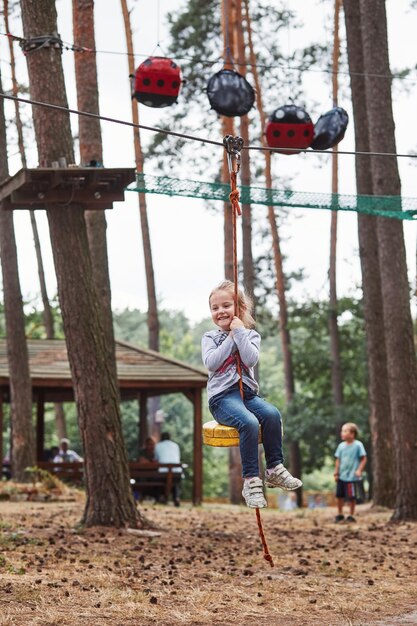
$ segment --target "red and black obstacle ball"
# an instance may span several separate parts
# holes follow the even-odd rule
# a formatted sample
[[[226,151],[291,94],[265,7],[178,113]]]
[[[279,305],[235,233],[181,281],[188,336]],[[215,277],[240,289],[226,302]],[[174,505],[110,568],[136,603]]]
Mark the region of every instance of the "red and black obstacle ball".
[[[333,107],[331,110],[320,116],[314,127],[314,135],[311,147],[314,150],[326,150],[338,144],[343,139],[348,124],[349,118],[347,113],[342,107]]]
[[[268,146],[279,150],[277,151],[284,154],[296,154],[310,146],[313,139],[314,126],[310,117],[303,108],[295,105],[286,105],[276,109],[269,117],[265,130]],[[289,147],[292,150],[284,150]]]
[[[169,106],[177,102],[177,98],[181,87],[181,74],[179,66],[171,59],[163,57],[148,57],[136,70],[133,96],[141,103],[147,106],[157,108],[161,108]]]
[[[222,69],[210,78],[207,85],[207,93],[211,108],[221,115],[229,117],[242,116],[247,114],[253,106],[255,99],[255,94],[254,90],[245,77],[234,70],[230,69]]]

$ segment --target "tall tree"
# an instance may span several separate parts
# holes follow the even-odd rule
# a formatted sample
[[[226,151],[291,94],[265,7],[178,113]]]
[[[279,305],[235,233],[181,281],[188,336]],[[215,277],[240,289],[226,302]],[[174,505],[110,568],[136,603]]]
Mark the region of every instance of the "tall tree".
[[[390,398],[394,440],[394,451],[396,462],[396,498],[394,520],[417,519],[417,444],[417,365],[414,345],[405,249],[402,221],[377,217],[378,253],[382,296]],[[391,83],[386,77],[390,74],[385,0],[360,0],[367,114],[369,133],[369,145],[371,153],[396,153],[396,147],[392,106]],[[401,187],[396,157],[371,155],[372,192],[377,195],[401,196]]]
[[[223,51],[224,64],[223,69],[234,69],[233,61],[235,54],[235,37],[234,37],[236,22],[236,0],[222,0],[221,22],[223,38]],[[224,204],[224,260],[225,278],[234,281],[233,260],[233,224],[231,207],[229,201]],[[235,126],[233,117],[221,116],[221,130],[223,137],[227,135],[235,136]],[[223,155],[222,181],[229,184],[230,178],[226,151]],[[233,450],[229,451],[233,454]]]
[[[75,46],[86,47],[92,51],[87,53],[75,53],[75,70],[77,93],[77,103],[79,110],[99,114],[99,98],[95,46],[94,19],[94,0],[73,0],[73,29]],[[104,211],[85,211],[85,217],[95,286],[101,307],[105,337],[105,342],[112,358],[114,359],[114,336],[111,303],[111,294],[106,236],[107,224]],[[79,116],[79,144],[81,164],[85,166],[89,165],[98,167],[102,165],[103,157],[101,131],[99,119],[90,118]]]
[[[378,255],[377,222],[373,216],[358,214],[358,232],[363,291],[364,312],[369,380],[369,417],[372,445],[372,498],[375,505],[393,507],[395,503],[395,479],[390,402],[387,367],[387,359],[384,332],[383,309]],[[359,194],[372,195],[372,176],[369,152],[369,135],[365,88],[360,9],[359,0],[345,0],[344,4],[347,44],[355,133],[355,148],[360,153],[356,156],[355,165],[357,190]]]
[[[236,40],[235,36],[237,11],[236,0],[222,0],[221,22],[222,28],[224,53],[223,51],[224,65],[224,69],[233,69],[233,64],[236,48]],[[232,281],[234,280],[233,249],[233,220],[230,202],[224,202],[224,274],[226,278]],[[229,479],[230,501],[235,504],[242,502],[241,487],[241,481],[242,469],[240,453],[239,449],[233,447],[229,449]],[[221,116],[221,124],[223,137],[227,135],[235,136],[235,129],[234,118],[231,117]],[[222,178],[224,182],[230,183],[230,176],[226,152],[224,150],[223,159]]]
[[[46,209],[58,285],[58,291],[77,407],[79,426],[84,450],[87,497],[83,520],[86,525],[135,526],[142,521],[136,508],[130,487],[127,456],[122,434],[115,360],[110,358],[104,339],[103,325],[98,298],[95,290],[85,222],[82,205],[58,207],[48,205]],[[48,102],[68,108],[60,47],[44,45],[26,54],[31,95],[34,100]],[[33,111],[35,130],[40,161],[49,163],[63,157],[70,163],[74,160],[69,114],[37,106]],[[31,0],[21,0],[24,37],[27,41],[57,33],[57,14],[54,0],[40,0],[34,4]]]
[[[331,354],[331,369],[333,396],[335,405],[337,420],[336,428],[339,430],[341,423],[341,419],[340,410],[343,404],[343,387],[340,350],[340,342],[338,324],[338,310],[337,287],[336,271],[337,267],[337,237],[338,215],[337,211],[331,211],[330,251],[329,276],[329,330]],[[333,106],[337,106],[338,102],[338,76],[340,49],[339,23],[341,0],[334,0],[334,36],[332,62],[332,82]],[[337,145],[333,147],[332,156],[332,194],[338,194],[338,149]]]
[[[286,292],[286,283],[278,224],[276,219],[274,207],[268,206],[268,218],[272,240],[274,263],[276,278],[276,288],[279,305],[279,326],[284,365],[285,394],[287,405],[292,401],[295,393],[295,384],[291,350],[291,342],[288,324],[288,310]],[[250,57],[256,87],[258,107],[262,129],[266,124],[266,116],[264,111],[261,85],[257,65],[257,60],[252,39],[252,32],[249,5],[249,0],[245,0],[245,18],[247,27]],[[290,442],[290,463],[292,473],[297,476],[301,476],[302,470],[300,445],[296,439]],[[272,188],[271,152],[265,149],[265,176],[267,188]],[[298,489],[297,494],[298,505],[302,506],[302,492]],[[262,135],[262,145],[267,148],[265,135]]]
[[[138,194],[140,216],[145,264],[148,301],[148,318],[149,340],[149,347],[154,350],[159,351],[159,323],[153,261],[149,226],[147,212],[146,196],[143,192]],[[123,16],[128,56],[129,74],[134,77],[135,71],[135,62],[132,32],[130,21],[130,13],[127,4],[127,0],[121,0],[121,4]],[[144,159],[139,128],[133,128],[135,158],[137,171],[141,173],[144,171]],[[139,111],[138,102],[132,97],[132,119],[134,124],[139,125]]]
[[[160,347],[160,329],[153,259],[149,224],[148,219],[146,194],[138,193],[139,210],[140,218],[147,290],[148,310],[147,314],[148,334],[148,345],[152,350],[159,351]],[[129,73],[132,78],[135,73],[135,59],[129,7],[126,0],[121,0],[121,4],[128,55],[128,62]],[[139,173],[144,172],[144,158],[139,127],[135,126],[133,130],[134,149],[136,168]],[[151,418],[152,433],[158,434],[160,426],[155,419],[156,413],[160,407],[160,401],[158,397],[148,399],[148,408]],[[139,108],[137,100],[132,98],[131,102],[132,120],[134,124],[139,125]],[[140,437],[142,442],[145,440],[146,434],[141,427]],[[142,424],[147,425],[147,421],[143,420]]]
[[[43,305],[43,318],[46,336],[49,339],[53,339],[55,335],[54,330],[54,322],[46,285],[45,274],[41,246],[35,214],[35,211],[30,211],[30,217],[36,255],[41,296]],[[22,119],[21,119],[19,102],[15,99],[14,103],[15,113],[15,121],[18,139],[18,145],[23,168],[27,167],[26,154]],[[60,439],[67,436],[66,420],[64,411],[61,402],[54,405],[55,413],[55,421],[57,434]],[[19,90],[16,72],[16,67],[14,51],[14,45],[15,41],[12,37],[8,37],[12,86],[12,94],[17,97],[19,94]],[[4,17],[6,32],[10,33],[9,16],[9,4],[8,0],[4,0],[3,4],[4,10]]]
[[[3,280],[3,286],[9,370],[9,380],[11,400],[11,429],[12,433],[11,450],[12,472],[14,479],[23,482],[27,481],[31,478],[24,469],[34,465],[35,457],[35,440],[32,422],[32,389],[30,376],[27,345],[26,341],[23,302],[19,279],[16,242],[13,221],[13,212],[5,210],[0,205],[0,251]],[[4,111],[4,100],[0,97],[0,181],[8,177],[7,144],[5,116]],[[3,92],[0,76],[0,92]]]
[[[243,282],[246,292],[255,303],[255,279],[254,264],[252,248],[252,209],[251,205],[242,203],[242,258]],[[237,58],[239,66],[239,70],[242,75],[246,77],[246,66],[247,58],[244,34],[244,30],[241,26],[243,17],[242,12],[242,0],[237,0],[236,15],[236,24]],[[250,157],[249,150],[242,150],[241,159],[240,177],[242,185],[246,186],[250,186],[251,182]],[[248,115],[240,116],[240,133],[245,145],[250,145],[249,123],[249,119]]]

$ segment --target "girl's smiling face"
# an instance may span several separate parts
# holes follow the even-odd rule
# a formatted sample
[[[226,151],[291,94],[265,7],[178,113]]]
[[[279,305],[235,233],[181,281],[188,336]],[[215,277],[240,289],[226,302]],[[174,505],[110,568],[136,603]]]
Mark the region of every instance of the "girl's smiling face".
[[[220,290],[213,292],[210,298],[210,309],[213,322],[222,330],[229,331],[231,323],[235,314],[235,308],[233,295],[228,290]]]

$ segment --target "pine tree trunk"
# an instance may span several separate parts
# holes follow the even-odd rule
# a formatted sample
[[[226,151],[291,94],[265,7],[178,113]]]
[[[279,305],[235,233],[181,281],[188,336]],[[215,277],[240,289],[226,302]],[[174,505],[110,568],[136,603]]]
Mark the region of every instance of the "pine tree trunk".
[[[395,476],[390,403],[384,330],[381,285],[378,256],[378,244],[376,230],[376,218],[358,213],[359,252],[361,264],[369,382],[369,400],[370,408],[369,417],[372,446],[372,497],[374,505],[394,507],[395,502]],[[344,6],[347,40],[347,45],[355,129],[355,147],[358,152],[369,152],[369,142],[366,104],[359,0],[345,0]],[[358,155],[355,162],[357,189],[359,194],[372,195],[372,176],[369,156]]]
[[[394,441],[394,452],[396,460],[396,504],[393,518],[397,520],[417,519],[417,474],[415,470],[417,463],[417,369],[409,295],[409,289],[402,221],[378,217],[377,222],[377,232],[387,358],[388,374]],[[390,75],[385,4],[384,0],[360,0],[365,78],[370,151],[374,152],[395,153],[396,148],[392,107],[391,84],[385,76]],[[401,189],[397,162],[395,158],[371,156],[372,190],[375,195],[401,195]]]
[[[281,250],[279,232],[274,207],[270,206],[268,209],[268,216],[273,244],[273,253],[276,276],[276,287],[279,304],[279,326],[284,364],[285,390],[287,402],[290,402],[294,394],[295,389],[290,342],[290,334],[288,328],[288,310],[286,296],[286,283]],[[250,57],[250,61],[253,71],[257,96],[257,107],[260,115],[261,127],[265,129],[266,119],[264,111],[262,99],[262,92],[256,62],[256,57],[253,45],[251,31],[251,22],[249,12],[248,0],[245,0],[245,18],[247,26]],[[271,153],[265,150],[265,176],[267,188],[272,188],[271,157]],[[262,134],[262,143],[264,147],[267,147],[265,136]]]
[[[54,338],[54,328],[52,312],[47,292],[41,248],[36,219],[34,211],[30,211],[30,217],[37,261],[41,295],[43,306],[43,318],[47,338],[51,339]],[[27,165],[23,130],[23,126],[20,114],[19,102],[15,100],[15,120],[18,139],[18,144],[22,165],[24,169]],[[55,404],[55,420],[58,437],[60,439],[67,436],[65,415],[62,404]],[[10,36],[8,39],[10,58],[10,63],[12,82],[12,92],[14,96],[18,96],[18,84],[16,76],[16,67],[14,51],[14,41]],[[10,32],[9,22],[8,1],[4,0],[4,16],[6,32]]]
[[[147,314],[148,334],[148,345],[151,350],[160,351],[160,328],[154,269],[149,224],[147,213],[147,207],[146,194],[139,192],[138,197],[144,259],[147,290],[148,310]],[[129,75],[133,76],[135,72],[135,62],[132,31],[130,21],[130,15],[127,4],[127,0],[121,0],[128,56]],[[144,157],[142,149],[140,132],[139,128],[133,128],[135,160],[137,171],[141,173],[144,171]],[[148,411],[151,416],[151,432],[156,426],[154,421],[156,412],[160,407],[160,398],[156,396],[148,399]],[[134,124],[139,124],[139,111],[138,102],[132,97],[132,120]]]
[[[139,206],[145,266],[147,288],[148,306],[148,329],[149,333],[148,344],[152,350],[159,351],[159,333],[160,329],[157,302],[153,262],[149,226],[147,215],[147,207],[145,194],[139,192]],[[121,4],[123,16],[128,55],[129,74],[133,76],[135,72],[133,42],[130,20],[130,16],[127,4],[127,0],[121,0]],[[144,159],[141,144],[140,134],[138,128],[133,128],[135,159],[138,173],[143,173],[144,163]],[[132,120],[134,124],[139,124],[139,115],[138,104],[136,100],[132,97]]]
[[[110,357],[114,359],[114,336],[111,303],[111,294],[106,235],[107,225],[104,211],[85,211],[85,217],[95,286],[101,307],[105,336],[105,343],[110,353]],[[95,53],[82,54],[75,52],[75,71],[77,91],[77,104],[79,110],[99,114],[99,102],[96,60]],[[100,121],[97,119],[80,116],[78,121],[79,127],[79,141],[81,164],[85,166],[91,163],[100,166],[103,160]],[[94,0],[73,0],[73,28],[75,45],[83,46],[95,50],[94,17]]]
[[[340,350],[340,340],[338,322],[337,273],[336,275],[337,263],[337,235],[338,215],[337,211],[332,211],[331,216],[330,247],[329,280],[329,318],[328,316],[331,356],[331,372],[333,399],[336,411],[336,430],[339,431],[342,424],[341,412],[341,408],[343,404],[343,391],[342,372]],[[332,65],[333,75],[332,79],[333,91],[333,105],[337,107],[338,95],[338,74],[340,50],[339,27],[339,20],[341,0],[335,0],[334,21],[334,30],[333,61]],[[338,153],[337,146],[334,146],[332,156],[332,194],[338,194]]]
[[[30,211],[30,215],[35,251],[38,268],[38,273],[43,309],[43,321],[47,338],[51,339],[55,337],[54,328],[54,324],[52,312],[47,292],[44,268],[41,250],[40,238],[39,237],[36,219],[34,211]],[[23,158],[22,163],[23,165]]]
[[[109,351],[105,345],[102,318],[94,284],[85,220],[82,206],[72,205],[68,207],[46,207],[58,286],[58,290],[77,407],[80,432],[84,449],[87,498],[83,521],[87,525],[136,526],[140,520],[130,488],[127,456],[122,434],[115,360],[109,357]],[[67,108],[67,103],[60,49],[45,46],[27,54],[27,58],[31,97],[35,100],[50,102]],[[40,161],[49,162],[64,157],[70,164],[74,159],[71,132],[68,113],[49,110],[41,107],[34,107],[33,114]],[[24,35],[26,39],[36,36],[57,32],[57,18],[54,0],[22,0],[21,4]]]
[[[235,52],[235,40],[234,36],[236,19],[236,0],[222,0],[222,27],[225,59],[224,68],[229,69],[233,68],[232,60]],[[225,278],[234,282],[233,235],[233,217],[231,203],[227,201],[224,205],[224,264]],[[231,503],[238,504],[242,502],[242,468],[239,448],[229,448],[229,493]],[[221,120],[223,137],[227,135],[235,136],[235,127],[233,118],[222,116]],[[226,151],[224,151],[223,160],[222,178],[225,183],[230,183],[230,174],[229,172]]]
[[[43,319],[47,338],[52,340],[55,336],[53,316],[47,292],[42,255],[41,248],[36,219],[34,211],[30,211],[30,216],[33,236],[38,268],[38,274],[43,307]],[[54,403],[55,419],[55,425],[58,439],[67,438],[67,433],[66,418],[62,403]],[[18,116],[16,119],[17,125],[20,118]]]
[[[268,220],[270,225],[276,280],[276,288],[279,304],[279,328],[284,367],[285,394],[287,405],[292,401],[295,391],[295,384],[291,350],[291,340],[288,325],[288,311],[286,295],[286,283],[281,250],[279,232],[274,207],[270,206],[268,210]],[[266,119],[263,104],[261,86],[257,69],[256,57],[252,39],[251,23],[248,0],[244,0],[245,6],[245,18],[247,27],[250,61],[254,77],[257,97],[257,107],[260,115],[261,127],[265,129]],[[290,467],[294,475],[301,477],[302,466],[301,461],[301,455],[298,441],[292,441],[290,447]],[[271,153],[265,149],[265,178],[267,188],[272,188]],[[296,491],[297,503],[300,508],[303,503],[302,488]],[[267,145],[264,133],[262,136],[262,144],[266,149]]]
[[[251,204],[242,204],[242,256],[243,282],[245,291],[255,304],[255,277],[252,247],[252,209]],[[246,77],[246,61],[247,63],[243,28],[237,28],[237,56],[239,64],[239,70],[242,75]],[[249,150],[243,150],[241,154],[241,158],[240,179],[243,186],[250,186],[251,181],[250,166],[250,155]],[[247,114],[240,118],[240,135],[244,141],[244,145],[250,145],[249,126],[249,119]],[[240,25],[242,21],[242,0],[237,0],[237,21]]]
[[[23,301],[20,288],[16,245],[13,221],[13,212],[4,210],[0,205],[0,251],[3,280],[3,286],[9,372],[9,379],[11,402],[11,429],[12,433],[11,450],[11,456],[12,474],[14,479],[21,482],[27,482],[32,478],[24,469],[35,465],[35,440],[32,422],[32,390],[29,367],[27,346],[25,334],[25,324],[23,308]],[[0,179],[4,180],[8,175],[6,128],[4,110],[4,100],[0,98]],[[3,92],[0,78],[0,92]]]
[[[21,122],[19,106],[19,102],[15,100],[14,105],[16,117],[16,126],[18,141],[19,152],[21,156],[22,163],[22,167],[26,167],[26,161],[23,131],[23,126]],[[10,58],[10,64],[12,83],[12,95],[16,97],[18,94],[18,85],[16,77],[16,67],[14,51],[14,41],[12,37],[8,37],[8,42]],[[10,33],[9,12],[9,0],[3,0],[3,14],[5,25],[6,33]]]
[[[235,2],[228,2],[228,0],[222,0],[222,7],[221,11],[222,19],[222,27],[224,51],[224,69],[233,69],[233,65],[232,60],[234,56],[234,39],[233,35],[234,15]],[[224,260],[225,278],[232,281],[234,280],[233,260],[233,227],[232,212],[230,202],[224,202]],[[234,118],[221,116],[222,134],[224,138],[227,135],[235,136]],[[228,166],[226,151],[224,151],[223,156],[222,179],[226,184],[230,183],[230,176]]]

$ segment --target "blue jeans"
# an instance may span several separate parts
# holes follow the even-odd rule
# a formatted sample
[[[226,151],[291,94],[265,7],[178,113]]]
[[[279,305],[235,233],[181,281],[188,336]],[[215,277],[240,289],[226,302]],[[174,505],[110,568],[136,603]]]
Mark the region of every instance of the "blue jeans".
[[[239,433],[243,478],[259,476],[258,449],[258,439],[259,423],[262,427],[262,440],[265,453],[267,470],[283,462],[282,445],[282,422],[280,413],[276,407],[264,400],[247,386],[243,384],[244,396],[242,400],[238,383],[227,390],[212,397],[209,402],[209,410],[218,423],[236,428]]]

